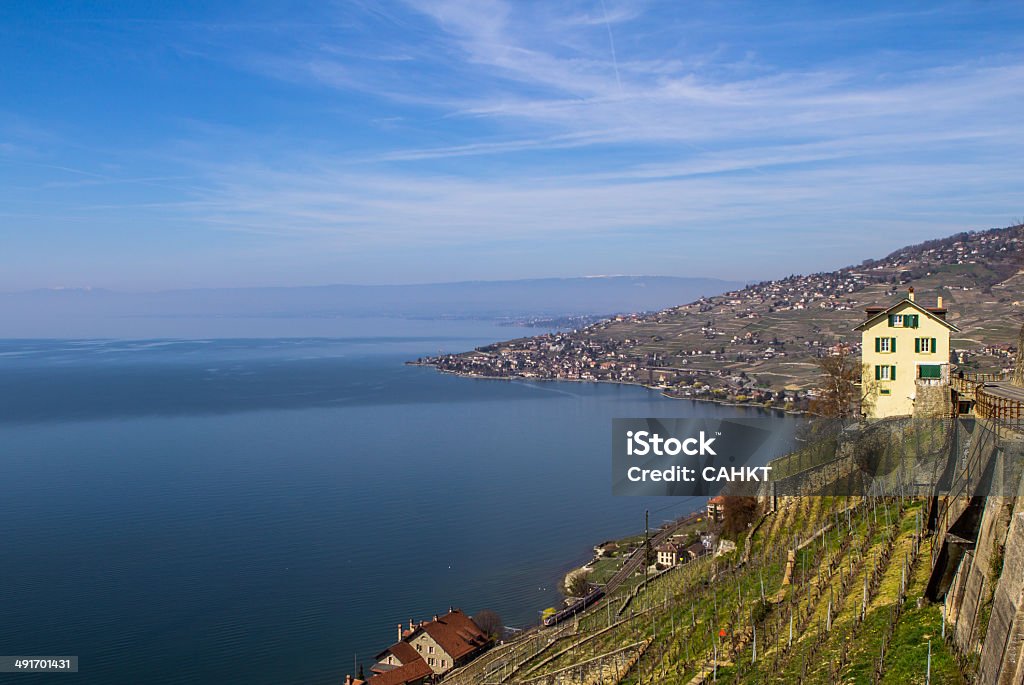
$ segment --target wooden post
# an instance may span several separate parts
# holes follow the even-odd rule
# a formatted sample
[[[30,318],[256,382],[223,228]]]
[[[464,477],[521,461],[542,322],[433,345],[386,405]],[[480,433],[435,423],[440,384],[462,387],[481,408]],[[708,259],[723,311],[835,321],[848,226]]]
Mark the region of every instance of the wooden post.
[[[931,640],[929,640],[928,643],[927,669],[926,672],[926,679],[925,681],[926,685],[930,685],[931,665]]]

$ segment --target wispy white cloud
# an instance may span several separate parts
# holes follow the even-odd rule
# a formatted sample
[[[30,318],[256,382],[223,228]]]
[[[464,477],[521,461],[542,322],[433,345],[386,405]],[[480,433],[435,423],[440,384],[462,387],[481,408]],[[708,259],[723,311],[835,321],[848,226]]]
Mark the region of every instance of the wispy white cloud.
[[[717,241],[737,246],[748,265],[764,266],[763,252],[777,251],[770,268],[796,271],[821,255],[813,241],[842,245],[845,254],[868,256],[911,239],[1005,222],[1021,213],[1024,73],[1020,39],[1005,31],[997,42],[958,32],[965,49],[942,41],[967,18],[960,6],[933,5],[921,12],[858,13],[842,7],[809,19],[723,16],[717,8],[592,0],[561,4],[493,0],[437,0],[395,5],[364,0],[333,7],[324,21],[189,27],[198,38],[177,37],[194,54],[266,79],[303,103],[296,120],[256,126],[180,118],[180,131],[147,154],[163,156],[166,168],[86,175],[87,184],[60,179],[61,188],[169,182],[178,192],[141,204],[165,220],[253,238],[267,254],[286,244],[317,257],[361,252],[367,264],[405,248],[426,255],[473,253],[498,244],[522,250],[556,250],[572,244],[574,259],[592,259],[602,245],[614,244],[626,270],[641,271],[649,244],[663,253],[699,251],[712,274]],[[937,22],[942,30],[928,44],[893,44],[870,36],[921,22]],[[130,211],[129,204],[82,202],[64,211]]]
[[[445,75],[437,84],[385,79],[374,85],[359,63],[316,69],[317,59],[332,59],[322,49],[306,55],[305,70],[325,87],[374,90],[374,95],[434,111],[452,121],[480,122],[483,132],[464,132],[453,145],[386,145],[354,157],[328,153],[278,157],[273,164],[205,165],[207,190],[187,207],[191,216],[216,228],[303,239],[326,250],[384,250],[400,246],[455,249],[496,240],[544,243],[562,240],[655,239],[680,248],[701,233],[762,245],[764,235],[795,250],[796,260],[804,259],[808,237],[823,230],[844,232],[843,245],[861,245],[867,255],[880,235],[891,241],[900,230],[919,237],[1006,220],[1019,190],[1024,124],[1011,112],[1024,103],[1024,62],[1011,53],[968,59],[942,57],[885,65],[870,55],[829,59],[818,64],[774,65],[748,51],[718,57],[703,48],[640,49],[627,35],[645,16],[632,5],[610,6],[606,25],[599,4],[538,24],[539,10],[515,3],[436,0],[414,6],[435,28]],[[615,71],[607,34],[610,25],[627,38]],[[489,84],[477,92],[451,85],[459,75]]]

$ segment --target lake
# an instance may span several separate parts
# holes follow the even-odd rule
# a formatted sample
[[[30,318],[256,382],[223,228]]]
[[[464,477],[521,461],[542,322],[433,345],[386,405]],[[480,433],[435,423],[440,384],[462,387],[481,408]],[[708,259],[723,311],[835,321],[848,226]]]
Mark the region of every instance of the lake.
[[[526,625],[559,600],[557,585],[565,571],[589,558],[593,543],[641,530],[646,508],[654,526],[699,507],[700,501],[669,498],[613,498],[610,493],[610,419],[649,416],[753,416],[757,411],[666,399],[644,388],[614,385],[465,379],[402,363],[408,359],[530,333],[476,322],[435,323],[442,336],[116,341],[0,340],[0,539],[4,544],[0,576],[0,655],[79,655],[80,674],[60,677],[83,683],[168,683],[335,684],[394,641],[397,623],[430,618],[454,605],[469,613],[493,608],[512,626]],[[54,682],[53,676],[17,676],[17,683]]]

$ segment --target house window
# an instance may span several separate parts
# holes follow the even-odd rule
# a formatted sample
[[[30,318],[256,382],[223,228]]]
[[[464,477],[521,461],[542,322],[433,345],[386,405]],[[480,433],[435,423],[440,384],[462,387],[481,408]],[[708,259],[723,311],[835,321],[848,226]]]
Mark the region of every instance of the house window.
[[[428,665],[430,666],[434,666],[435,664],[435,658],[431,657],[429,657],[428,660]]]
[[[876,373],[876,380],[895,380],[896,374],[895,366],[885,365],[876,365],[875,369]]]
[[[940,365],[921,365],[918,367],[919,371],[919,378],[924,379],[941,379],[942,375],[942,370]]]
[[[422,645],[418,643],[416,645],[416,649],[418,652],[422,652]]]
[[[934,353],[937,349],[937,342],[935,338],[916,338],[915,351],[919,353]]]
[[[428,647],[428,652],[429,654],[433,654],[435,650],[433,645],[432,645]]]
[[[879,390],[880,394],[881,395],[891,395],[891,389],[887,388],[883,388]]]
[[[442,668],[446,668],[447,666],[447,662],[444,658],[440,661],[440,665]]]
[[[892,327],[918,328],[919,324],[919,315],[915,314],[908,314],[904,315],[900,314],[891,314],[889,317],[889,326]]]
[[[885,353],[896,352],[896,339],[894,338],[884,337],[886,338],[876,338],[876,352]]]

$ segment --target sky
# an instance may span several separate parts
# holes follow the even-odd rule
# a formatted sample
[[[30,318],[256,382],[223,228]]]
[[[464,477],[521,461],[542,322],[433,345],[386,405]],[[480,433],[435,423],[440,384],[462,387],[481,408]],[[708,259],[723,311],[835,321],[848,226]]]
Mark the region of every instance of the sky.
[[[838,268],[929,238],[1011,224],[1024,215],[1024,4],[1018,2],[834,3],[434,0],[426,2],[0,2],[0,268],[0,291],[81,286],[136,291],[173,288],[338,283],[404,283],[613,274],[648,274],[753,280]]]

